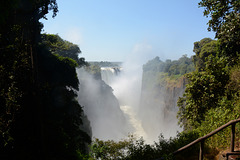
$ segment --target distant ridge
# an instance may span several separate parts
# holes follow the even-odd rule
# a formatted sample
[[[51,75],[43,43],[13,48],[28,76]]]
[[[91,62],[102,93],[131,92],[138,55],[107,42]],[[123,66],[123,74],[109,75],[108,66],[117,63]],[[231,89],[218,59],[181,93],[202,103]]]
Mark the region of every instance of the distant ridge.
[[[91,65],[96,65],[100,67],[121,67],[122,66],[122,62],[116,62],[102,61],[89,61],[87,62]]]

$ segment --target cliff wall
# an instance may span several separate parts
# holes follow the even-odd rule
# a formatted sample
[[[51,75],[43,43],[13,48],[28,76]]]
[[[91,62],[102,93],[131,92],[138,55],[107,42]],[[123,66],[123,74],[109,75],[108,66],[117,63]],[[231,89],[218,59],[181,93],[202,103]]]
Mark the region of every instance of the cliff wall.
[[[151,73],[147,72],[143,72],[142,89],[140,105],[139,111],[139,115],[142,122],[143,127],[147,134],[153,136],[153,140],[157,140],[157,137],[161,134],[163,134],[165,138],[169,138],[171,136],[175,136],[177,132],[182,130],[177,123],[178,121],[176,117],[178,112],[177,101],[179,97],[183,95],[185,89],[186,81],[183,76],[176,78],[171,78],[167,76],[167,74],[158,73],[154,72]]]

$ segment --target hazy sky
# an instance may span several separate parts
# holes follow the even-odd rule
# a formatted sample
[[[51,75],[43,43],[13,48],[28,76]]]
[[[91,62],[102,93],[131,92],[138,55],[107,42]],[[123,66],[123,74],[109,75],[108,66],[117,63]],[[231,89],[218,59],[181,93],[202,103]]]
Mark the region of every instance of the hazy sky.
[[[143,57],[148,60],[158,56],[163,60],[168,59],[176,60],[186,53],[189,56],[193,55],[193,43],[207,37],[214,38],[214,32],[207,32],[207,25],[208,19],[203,16],[203,8],[198,8],[198,2],[201,0],[67,0],[57,0],[59,11],[58,15],[53,20],[50,13],[47,20],[41,20],[44,24],[44,32],[55,34],[59,34],[62,38],[79,45],[82,52],[81,57],[85,57],[86,61],[124,61],[133,55]]]

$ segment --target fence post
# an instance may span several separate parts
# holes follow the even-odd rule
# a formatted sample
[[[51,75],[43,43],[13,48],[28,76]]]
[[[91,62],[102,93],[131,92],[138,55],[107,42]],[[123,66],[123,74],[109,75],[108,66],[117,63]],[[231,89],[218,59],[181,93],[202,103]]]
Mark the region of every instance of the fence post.
[[[206,140],[202,140],[200,144],[200,151],[199,156],[199,160],[203,160],[203,156],[204,148],[204,141]]]
[[[234,145],[235,137],[235,127],[236,123],[233,123],[232,126],[231,139],[231,144],[230,148],[231,152],[234,152],[234,147],[235,143]]]

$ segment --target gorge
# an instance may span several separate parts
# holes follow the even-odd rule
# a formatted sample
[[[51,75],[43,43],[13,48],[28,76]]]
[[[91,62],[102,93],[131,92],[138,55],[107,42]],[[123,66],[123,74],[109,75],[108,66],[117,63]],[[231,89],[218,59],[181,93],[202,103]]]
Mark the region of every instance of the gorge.
[[[183,78],[179,83],[170,85],[170,82],[150,82],[148,78],[152,78],[158,75],[153,73],[150,77],[148,72],[143,70],[142,65],[132,67],[125,64],[120,65],[122,66],[105,66],[100,68],[101,76],[97,78],[82,69],[78,69],[78,75],[80,82],[80,86],[78,98],[79,103],[84,106],[84,112],[89,119],[92,131],[92,137],[104,140],[118,140],[126,138],[130,133],[138,137],[142,137],[148,144],[158,140],[158,136],[161,134],[166,138],[174,137],[177,133],[177,132],[182,130],[177,124],[177,119],[176,117],[178,109],[176,105],[178,97],[182,95],[185,88],[185,82]]]

